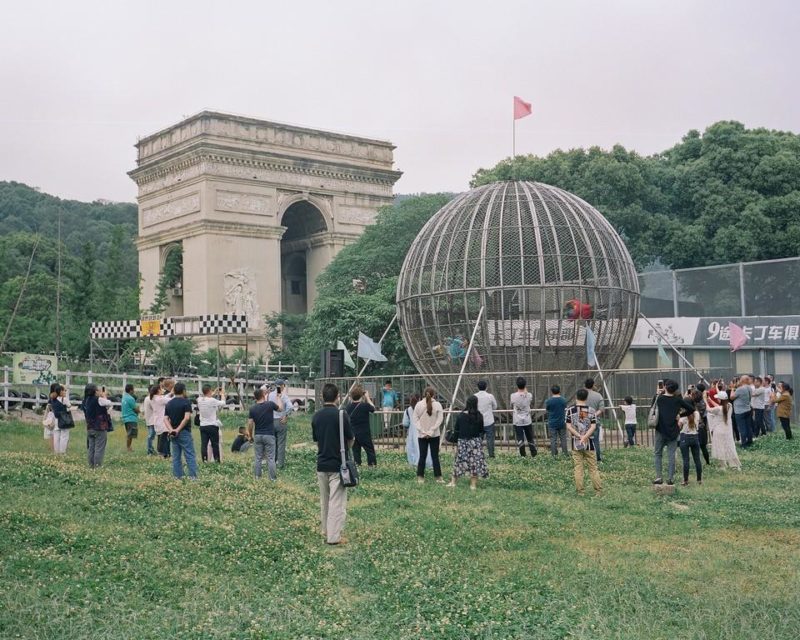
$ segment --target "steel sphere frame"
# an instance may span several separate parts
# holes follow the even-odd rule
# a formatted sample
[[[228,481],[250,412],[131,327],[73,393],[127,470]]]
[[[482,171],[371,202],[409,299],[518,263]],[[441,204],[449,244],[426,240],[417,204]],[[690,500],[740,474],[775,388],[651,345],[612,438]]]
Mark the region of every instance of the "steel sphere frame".
[[[587,202],[559,188],[535,182],[505,181],[482,186],[455,197],[426,223],[407,254],[398,283],[396,300],[401,331],[408,353],[419,370],[445,397],[461,403],[479,378],[487,380],[503,405],[514,385],[507,373],[498,377],[495,372],[573,370],[586,366],[585,335],[589,326],[597,337],[596,354],[604,369],[617,369],[633,338],[639,309],[639,291],[636,270],[623,241],[606,219]],[[465,370],[465,390],[454,400],[449,375],[462,369],[467,344],[482,306],[485,310]],[[544,401],[545,389],[536,389],[536,403]]]

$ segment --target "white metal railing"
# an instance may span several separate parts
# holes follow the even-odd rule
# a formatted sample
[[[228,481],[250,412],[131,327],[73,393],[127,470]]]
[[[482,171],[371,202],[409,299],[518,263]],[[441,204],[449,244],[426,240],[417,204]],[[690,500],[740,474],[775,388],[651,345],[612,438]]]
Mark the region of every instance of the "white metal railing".
[[[57,379],[59,383],[66,387],[68,394],[76,394],[82,397],[84,384],[93,383],[104,387],[112,395],[122,394],[126,385],[130,383],[139,387],[139,396],[143,398],[143,393],[152,385],[156,383],[159,376],[122,373],[65,371],[58,374]],[[3,379],[1,384],[0,405],[5,412],[18,405],[28,405],[35,409],[43,408],[48,402],[49,385],[14,384],[11,380],[13,371],[11,367],[5,366],[3,370]],[[250,395],[249,391],[263,385],[266,380],[254,378],[234,377],[233,382],[236,391],[230,390],[231,378],[180,376],[173,376],[175,380],[187,384],[187,394],[202,394],[202,386],[207,383],[216,388],[221,383],[227,383],[228,395],[237,394],[240,402],[234,405],[228,405],[229,410],[241,408],[243,399]],[[291,400],[303,400],[303,410],[308,407],[308,401],[314,398],[313,382],[304,381],[302,387],[286,385]],[[119,408],[119,402],[114,402],[114,408]],[[30,397],[21,396],[26,392]]]

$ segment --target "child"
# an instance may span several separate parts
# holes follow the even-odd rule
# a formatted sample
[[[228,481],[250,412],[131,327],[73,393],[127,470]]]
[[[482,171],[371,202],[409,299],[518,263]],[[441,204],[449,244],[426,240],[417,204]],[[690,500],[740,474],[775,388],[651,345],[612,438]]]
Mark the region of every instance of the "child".
[[[637,423],[636,416],[636,407],[631,396],[626,396],[624,399],[624,404],[620,406],[620,407],[624,413],[625,423],[625,429],[627,438],[624,444],[624,448],[635,446],[635,435]]]
[[[250,448],[251,444],[245,431],[245,427],[241,425],[238,429],[238,434],[233,443],[231,449],[231,453],[244,453]]]
[[[588,397],[588,390],[584,388],[577,391],[576,396],[576,404],[567,409],[566,418],[566,429],[573,437],[573,448],[572,455],[574,466],[574,473],[576,488],[579,495],[584,495],[584,462],[588,467],[593,486],[596,495],[600,495],[602,488],[601,480],[597,465],[592,436],[596,430],[597,426],[595,411],[585,403]]]

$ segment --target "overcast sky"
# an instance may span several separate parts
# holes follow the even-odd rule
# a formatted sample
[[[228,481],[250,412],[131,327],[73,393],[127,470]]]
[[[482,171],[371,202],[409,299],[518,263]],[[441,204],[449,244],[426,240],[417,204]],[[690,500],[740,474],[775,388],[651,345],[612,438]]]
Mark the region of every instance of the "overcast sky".
[[[534,115],[517,123],[517,153],[545,154],[554,149],[621,143],[646,155],[670,147],[687,131],[727,118],[755,126],[800,132],[800,1],[732,0],[475,1],[343,0],[277,2],[144,0],[44,2],[3,0],[0,45],[0,179],[22,181],[64,198],[134,200],[137,190],[125,173],[135,167],[135,140],[205,108],[391,140],[396,146],[396,167],[405,173],[395,189],[400,193],[464,190],[476,168],[490,166],[511,153],[511,96],[519,95],[533,103]]]

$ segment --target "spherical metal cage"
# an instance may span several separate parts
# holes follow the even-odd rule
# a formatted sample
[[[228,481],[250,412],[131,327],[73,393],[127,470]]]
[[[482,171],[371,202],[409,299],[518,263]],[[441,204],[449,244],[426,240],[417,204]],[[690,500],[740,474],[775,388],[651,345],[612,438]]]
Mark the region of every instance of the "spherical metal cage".
[[[481,378],[486,379],[502,405],[506,405],[517,372],[578,370],[586,367],[586,326],[596,335],[596,355],[601,366],[609,370],[618,367],[633,338],[639,307],[638,278],[631,258],[620,236],[599,212],[583,200],[559,188],[535,182],[505,181],[482,186],[460,195],[437,212],[421,230],[406,256],[397,287],[398,317],[405,346],[418,369],[438,391],[451,400],[458,374],[481,307],[485,308],[466,367],[458,403],[475,390],[474,383]],[[535,390],[537,405],[544,401],[544,388]]]

